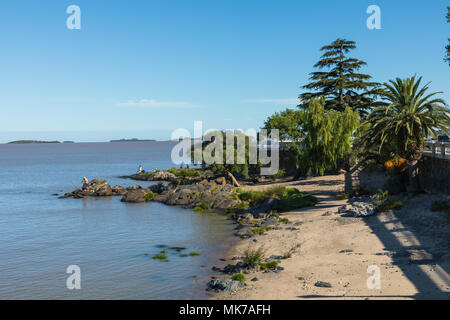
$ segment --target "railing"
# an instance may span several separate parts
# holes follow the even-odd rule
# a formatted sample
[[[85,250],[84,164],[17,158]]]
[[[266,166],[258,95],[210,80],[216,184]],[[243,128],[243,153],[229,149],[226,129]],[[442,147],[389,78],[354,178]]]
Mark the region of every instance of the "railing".
[[[450,159],[450,142],[441,143],[435,142],[437,143],[431,142],[426,142],[425,145],[424,155],[439,158],[445,158]]]

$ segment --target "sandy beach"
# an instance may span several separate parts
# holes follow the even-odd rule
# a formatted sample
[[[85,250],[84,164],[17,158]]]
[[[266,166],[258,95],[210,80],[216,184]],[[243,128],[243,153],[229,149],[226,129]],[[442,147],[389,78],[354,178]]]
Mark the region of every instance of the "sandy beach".
[[[301,244],[301,249],[290,258],[281,260],[280,266],[285,269],[279,273],[267,272],[258,272],[247,275],[246,286],[234,293],[220,292],[212,295],[212,299],[419,299],[450,299],[450,257],[449,253],[450,239],[450,230],[448,222],[442,213],[429,211],[429,206],[438,195],[420,195],[407,201],[401,210],[379,214],[363,218],[343,217],[337,213],[339,207],[345,204],[348,200],[337,200],[336,193],[344,189],[344,175],[329,175],[304,180],[269,185],[247,186],[247,189],[260,190],[278,185],[293,187],[316,196],[320,200],[316,206],[284,213],[280,215],[293,223],[282,226],[282,230],[271,230],[265,235],[257,235],[252,238],[238,241],[224,264],[231,263],[232,256],[241,256],[246,248],[263,246],[267,251],[267,255],[282,255],[296,244]],[[373,270],[379,270],[380,288],[368,289],[368,278],[374,275]],[[318,281],[330,283],[331,287],[316,287]],[[370,265],[372,272],[367,273]],[[258,281],[250,281],[256,277]]]

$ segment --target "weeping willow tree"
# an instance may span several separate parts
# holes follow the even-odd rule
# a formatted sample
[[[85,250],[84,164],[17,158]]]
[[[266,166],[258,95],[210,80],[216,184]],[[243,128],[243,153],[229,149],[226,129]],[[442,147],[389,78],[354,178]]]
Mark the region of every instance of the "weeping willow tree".
[[[309,174],[318,174],[322,175],[328,170],[336,169],[338,164],[351,149],[351,139],[353,132],[359,127],[359,112],[348,107],[341,111],[327,110],[325,107],[325,99],[323,98],[314,98],[309,101],[307,106],[302,113],[302,127],[305,134],[304,145],[304,149],[300,158],[300,166],[304,168]]]

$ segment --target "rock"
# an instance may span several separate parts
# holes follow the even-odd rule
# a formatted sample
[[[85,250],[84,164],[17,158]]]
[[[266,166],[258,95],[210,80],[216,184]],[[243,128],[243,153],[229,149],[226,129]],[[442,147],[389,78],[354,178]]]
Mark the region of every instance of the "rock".
[[[122,194],[126,193],[126,189],[118,185],[112,187],[112,192],[117,195],[124,195]]]
[[[328,282],[318,281],[314,284],[317,287],[330,288],[333,286]]]
[[[324,216],[329,216],[333,214],[333,212],[331,211],[327,211],[323,214],[321,215]]]
[[[147,189],[135,189],[137,190],[132,190],[128,191],[123,195],[121,200],[122,202],[135,203],[140,203],[145,202],[144,196],[148,193],[149,193],[149,190]]]
[[[245,227],[243,228],[242,228],[236,232],[235,231],[235,236],[241,237],[242,238],[249,238],[253,236],[253,233],[249,227]]]
[[[234,265],[233,264],[229,264],[223,268],[223,272],[228,274],[232,274],[241,272],[247,269],[247,265],[243,262],[239,262]]]
[[[128,187],[125,189],[129,191],[134,190],[141,189],[141,186],[137,185],[133,185],[133,186]]]
[[[258,281],[260,280],[256,277],[255,277],[250,280],[253,282]]]
[[[227,181],[226,183],[226,178],[224,177],[220,177],[216,179],[213,181],[217,184],[222,185],[226,185]]]
[[[223,280],[221,279],[213,279],[208,283],[208,287],[207,290],[221,290],[230,292],[234,292],[240,287],[246,286],[245,285],[245,284],[239,281],[232,280],[228,279]]]
[[[261,223],[261,226],[273,226],[278,224],[278,222],[279,218],[271,216],[270,216]]]
[[[338,213],[340,213],[347,217],[364,217],[369,216],[375,214],[375,206],[373,202],[370,197],[366,196],[360,197],[355,197],[349,200],[349,204],[343,206],[338,209]]]
[[[427,264],[433,261],[433,255],[423,249],[414,249],[406,251],[409,253],[409,259],[410,263],[419,264]]]

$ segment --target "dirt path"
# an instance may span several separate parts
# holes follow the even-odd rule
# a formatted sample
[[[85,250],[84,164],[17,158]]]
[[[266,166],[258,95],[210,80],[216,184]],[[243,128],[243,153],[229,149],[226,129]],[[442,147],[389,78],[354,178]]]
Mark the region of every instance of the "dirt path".
[[[344,184],[344,175],[317,177],[306,180],[278,184],[297,188],[302,191],[312,194],[319,198],[319,202],[315,207],[292,211],[282,215],[294,223],[301,223],[296,230],[289,230],[293,225],[283,226],[283,230],[274,230],[265,235],[242,241],[231,251],[231,256],[241,256],[245,248],[264,246],[269,254],[282,255],[298,242],[302,245],[300,251],[288,259],[282,260],[280,264],[284,269],[281,273],[264,273],[260,272],[248,275],[247,286],[233,294],[222,292],[214,295],[212,299],[400,299],[426,298],[431,299],[450,299],[450,288],[449,225],[439,223],[440,237],[424,237],[426,233],[417,232],[417,224],[423,225],[423,220],[411,220],[414,215],[409,213],[409,220],[402,224],[401,212],[394,214],[380,214],[366,218],[357,218],[341,217],[336,210],[347,201],[335,198],[336,192],[343,190]],[[368,274],[369,265],[380,272],[380,288],[368,289],[367,280],[374,273]],[[331,288],[314,286],[319,281],[331,283]],[[273,187],[274,185],[247,187],[256,190]],[[411,208],[404,209],[410,213],[421,206],[413,203]],[[258,281],[250,281],[253,277],[258,277]],[[417,214],[423,214],[420,208]]]

